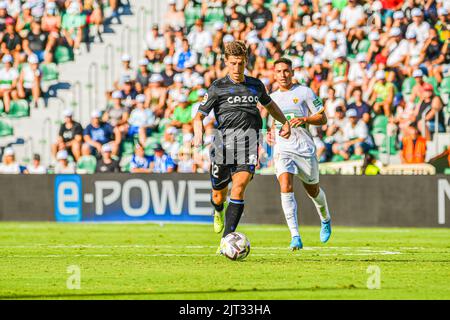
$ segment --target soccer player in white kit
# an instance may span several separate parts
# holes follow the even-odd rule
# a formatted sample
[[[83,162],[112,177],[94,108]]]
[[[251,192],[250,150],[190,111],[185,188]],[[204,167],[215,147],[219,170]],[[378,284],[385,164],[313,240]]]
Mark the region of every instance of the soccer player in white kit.
[[[321,221],[320,239],[323,243],[327,242],[331,235],[331,221],[325,193],[319,186],[319,178],[318,161],[316,155],[316,147],[307,125],[321,125],[326,124],[327,120],[322,102],[309,87],[292,83],[293,74],[292,63],[289,59],[281,58],[274,63],[275,79],[280,88],[270,95],[290,122],[291,126],[291,136],[286,139],[271,132],[268,140],[273,143],[273,137],[275,136],[274,156],[276,173],[280,186],[282,206],[292,238],[290,246],[291,250],[297,250],[303,247],[298,228],[297,215],[297,205],[293,189],[293,177],[296,176],[302,180],[304,187],[315,206]],[[280,123],[274,120],[274,127],[280,128]]]

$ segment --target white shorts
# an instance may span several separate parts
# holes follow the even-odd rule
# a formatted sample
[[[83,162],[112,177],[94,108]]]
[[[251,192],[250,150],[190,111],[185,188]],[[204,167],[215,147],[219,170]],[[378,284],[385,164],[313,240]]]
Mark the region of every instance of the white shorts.
[[[319,172],[318,161],[315,156],[311,157],[306,157],[293,154],[280,154],[275,159],[275,169],[277,178],[283,173],[287,172],[297,176],[306,184],[315,184],[319,183]]]

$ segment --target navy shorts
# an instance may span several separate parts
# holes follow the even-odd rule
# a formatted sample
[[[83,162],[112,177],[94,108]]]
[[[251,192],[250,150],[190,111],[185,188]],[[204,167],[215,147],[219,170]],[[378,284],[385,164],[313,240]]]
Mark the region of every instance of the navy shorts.
[[[251,173],[251,180],[255,172],[255,165],[245,164],[220,164],[212,163],[210,167],[210,177],[212,184],[212,188],[215,190],[221,190],[228,186],[228,184],[232,181],[232,177],[235,173],[244,171]]]

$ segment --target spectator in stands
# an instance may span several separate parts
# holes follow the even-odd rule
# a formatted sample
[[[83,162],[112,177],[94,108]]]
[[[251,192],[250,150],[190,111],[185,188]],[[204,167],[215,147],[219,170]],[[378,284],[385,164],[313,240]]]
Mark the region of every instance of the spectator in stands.
[[[369,105],[365,102],[363,101],[362,96],[362,90],[359,88],[357,88],[353,90],[352,96],[354,100],[355,101],[351,103],[347,106],[347,110],[354,109],[357,111],[357,118],[358,120],[362,119],[366,124],[368,124],[370,120],[370,109]]]
[[[102,122],[107,123],[113,128],[115,141],[115,145],[119,146],[123,138],[128,132],[128,121],[131,109],[131,105],[129,103],[122,107],[122,97],[123,99],[122,91],[117,90],[112,93],[113,104],[107,107],[102,116]]]
[[[399,139],[401,140],[403,136],[408,135],[407,131],[409,130],[409,125],[413,122],[415,121],[415,105],[412,103],[408,103],[403,99],[402,98],[396,108],[396,112],[394,120],[400,130],[399,135]]]
[[[83,14],[86,15],[86,23],[89,29],[89,25],[95,25],[94,42],[104,42],[101,35],[101,31],[104,21],[102,6],[103,6],[103,0],[85,0],[83,3]]]
[[[92,174],[95,172],[97,161],[96,157],[92,155],[90,146],[87,144],[83,144],[81,150],[81,157],[77,160],[76,167],[76,172],[79,174]]]
[[[192,107],[193,106],[189,105],[188,98],[186,95],[182,95],[178,100],[178,104],[173,113],[171,125],[177,128],[183,129],[183,132],[192,132]]]
[[[3,55],[11,55],[17,63],[20,61],[20,54],[22,50],[22,39],[19,34],[15,30],[15,20],[11,17],[5,18],[5,31],[1,39],[0,52]]]
[[[95,171],[97,173],[116,173],[120,172],[120,169],[119,162],[111,157],[111,154],[112,150],[109,144],[106,144],[102,146],[102,156],[100,160],[97,163]]]
[[[179,151],[182,146],[178,140],[177,138],[178,136],[178,129],[174,127],[168,126],[167,126],[164,132],[164,134],[161,143],[164,150],[166,150],[167,153],[176,163]]]
[[[0,174],[19,174],[23,172],[23,168],[16,162],[15,158],[15,154],[14,150],[10,147],[8,147],[4,149],[3,154],[3,160],[1,164],[0,162]]]
[[[431,140],[431,133],[440,132],[445,132],[445,127],[443,111],[443,105],[441,100],[438,96],[434,95],[434,89],[432,85],[428,83],[424,83],[422,87],[423,89],[423,95],[424,96],[420,97],[419,101],[416,105],[415,116],[415,121],[419,124],[418,127],[425,133],[425,137],[427,140]],[[422,127],[425,120],[426,127]],[[424,122],[420,120],[424,119]],[[436,116],[437,118],[437,124],[436,121]]]
[[[421,9],[416,7],[417,8],[412,9],[411,14],[413,22],[409,24],[407,31],[408,32],[413,32],[416,34],[418,43],[419,42],[425,42],[425,41],[428,37],[429,29],[430,31],[430,26],[428,22],[423,20],[423,13]]]
[[[114,141],[113,127],[109,123],[101,122],[101,112],[95,109],[91,114],[91,121],[89,125],[84,129],[83,133],[84,141],[91,146],[91,152],[95,152],[96,155],[100,155],[102,145],[107,143],[111,143],[112,151],[113,155],[118,155],[118,145],[112,141]]]
[[[349,70],[348,62],[345,58],[345,54],[341,51],[335,51],[334,58],[331,67],[331,72],[328,73],[328,81],[333,87],[336,91],[336,96],[341,98],[345,98],[346,89],[348,78],[348,68]]]
[[[167,29],[166,27],[168,26],[174,28],[176,27],[183,28],[185,27],[185,18],[184,14],[182,10],[177,9],[177,1],[175,0],[168,0],[168,6],[169,4],[168,10],[165,15],[163,20],[165,23],[165,29]]]
[[[68,156],[69,158],[68,152],[64,149],[59,151],[56,155],[56,158],[58,162],[56,166],[55,167],[55,174],[75,174],[76,172],[75,163],[70,161],[69,162]]]
[[[43,31],[41,27],[41,23],[37,21],[33,20],[31,24],[31,29],[23,41],[23,48],[25,52],[28,56],[35,54],[41,63],[44,59],[45,54],[52,54],[55,43],[55,39],[49,36],[48,32]]]
[[[160,74],[153,74],[150,79],[150,84],[145,92],[146,96],[146,101],[149,101],[150,108],[155,115],[159,117],[163,116],[165,110],[167,95],[167,89],[162,86],[163,79]]]
[[[151,74],[149,72],[147,67],[149,63],[148,59],[144,58],[140,60],[139,61],[139,68],[135,76],[136,84],[135,82],[136,90],[139,94],[145,93],[144,92],[145,88],[148,86]]]
[[[128,76],[124,78],[124,83],[122,87],[121,86],[122,98],[122,102],[125,107],[132,108],[136,103],[135,99],[138,94],[137,90],[135,88],[135,84],[133,80],[129,77]]]
[[[188,35],[187,38],[191,47],[193,51],[197,53],[197,55],[201,55],[205,50],[206,46],[212,46],[212,42],[213,40],[212,35],[209,31],[204,29],[204,25],[202,19],[197,19],[193,28]]]
[[[141,144],[137,143],[135,146],[135,151],[132,157],[130,164],[130,172],[135,173],[147,173],[151,172],[150,168],[150,164],[152,160],[152,157],[146,155],[145,152],[144,148]]]
[[[351,63],[349,70],[348,79],[348,83],[346,95],[346,100],[350,100],[352,92],[356,88],[360,88],[360,91],[367,90],[368,77],[367,70],[367,62],[365,53],[359,53],[356,57],[355,62]]]
[[[420,135],[419,131],[414,124],[410,124],[409,129],[409,134],[403,137],[401,155],[402,163],[406,163],[408,164],[415,163],[424,163],[426,154],[426,139]]]
[[[46,167],[41,164],[41,158],[39,154],[34,154],[33,156],[32,163],[28,165],[26,169],[27,173],[32,174],[45,174],[48,172],[47,171]]]
[[[152,158],[151,159],[150,167],[150,171],[156,173],[170,173],[175,171],[175,164],[171,157],[165,153],[164,149],[162,148],[161,144],[157,144],[155,148],[154,149],[154,154]]]
[[[5,113],[8,113],[10,109],[11,99],[16,93],[19,74],[16,68],[13,67],[13,58],[10,54],[5,54],[2,59],[3,66],[0,70],[0,97],[3,101]]]
[[[372,145],[368,131],[368,128],[366,124],[363,120],[358,120],[357,115],[357,111],[354,109],[349,109],[346,113],[347,121],[342,128],[342,134],[343,142],[333,144],[333,153],[341,156],[347,161],[350,157],[350,156],[354,154],[358,156],[361,156],[368,152]]]
[[[375,113],[379,114],[382,113],[387,116],[391,116],[391,110],[395,92],[393,83],[386,81],[386,75],[384,70],[378,70],[375,75],[376,82],[373,88],[370,98],[369,103],[372,107]]]
[[[262,38],[268,38],[271,36],[273,25],[273,17],[272,12],[268,9],[264,7],[264,0],[253,0],[252,3],[254,11],[250,15],[250,27],[256,29],[258,32],[258,36]]]
[[[62,15],[58,15],[56,2],[48,2],[46,6],[46,10],[45,14],[42,18],[42,29],[43,31],[48,33],[50,38],[53,38],[55,42],[56,41],[60,39],[60,34],[62,21],[61,16]]]
[[[177,170],[175,170],[179,173],[195,173],[197,169],[197,166],[192,157],[190,148],[184,147],[182,148],[181,148],[179,152],[177,166]]]
[[[166,87],[171,87],[174,83],[174,79],[177,73],[175,71],[173,65],[173,60],[171,56],[166,56],[163,61],[164,65],[164,71],[160,74],[163,78],[163,85]]]
[[[331,86],[328,90],[327,97],[324,105],[326,114],[328,119],[331,120],[335,117],[335,114],[336,110],[339,106],[343,108],[345,112],[345,103],[344,99],[340,98],[336,98],[335,93],[335,89]]]
[[[83,37],[83,31],[86,26],[86,18],[81,12],[81,7],[79,2],[71,2],[62,17],[62,29],[64,37],[68,45],[73,48],[74,53],[77,55],[81,54],[80,47]]]
[[[30,29],[31,25],[34,20],[34,18],[31,13],[31,3],[27,2],[24,2],[22,6],[22,11],[19,15],[17,19],[16,27],[16,31],[20,33],[23,31],[27,31],[26,32],[30,31]]]
[[[415,83],[412,89],[411,93],[409,97],[409,102],[413,103],[417,103],[420,99],[421,96],[423,96],[424,90],[423,91],[423,86],[425,83],[423,79],[424,74],[422,70],[420,69],[415,69],[412,74],[412,76],[414,79]]]
[[[62,150],[66,150],[71,153],[76,162],[78,160],[81,154],[81,147],[83,136],[83,129],[80,123],[73,120],[73,112],[70,108],[63,111],[64,115],[64,123],[61,124],[58,135],[57,141],[52,147],[52,153],[55,158],[57,153],[57,152]]]
[[[180,72],[184,70],[185,69],[185,65],[189,62],[191,65],[195,65],[197,62],[197,55],[191,48],[188,39],[187,40],[186,38],[182,40],[182,46],[181,50],[179,50],[175,51],[174,58],[174,65],[176,66],[176,70]]]
[[[157,56],[160,56],[166,49],[166,41],[163,35],[160,34],[158,24],[154,23],[152,27],[151,32],[148,33],[146,40],[147,49],[154,52]]]
[[[135,70],[131,67],[131,56],[128,54],[123,54],[121,58],[122,64],[121,69],[119,73],[119,80],[116,85],[117,88],[121,89],[127,81],[128,82],[129,82],[133,80],[133,78],[136,74]]]
[[[23,99],[27,99],[32,101],[32,106],[38,107],[38,101],[41,96],[41,79],[42,77],[41,72],[39,69],[39,60],[37,56],[33,54],[29,56],[27,60],[27,64],[22,65],[22,70],[21,70],[18,82],[18,94],[19,98]]]
[[[138,134],[140,144],[145,145],[146,140],[149,135],[151,135],[152,131],[156,128],[157,124],[156,118],[154,114],[150,109],[145,107],[145,95],[141,94],[136,97],[137,104],[135,108],[131,112],[130,116],[128,120],[129,127],[128,132],[128,136],[132,137]]]

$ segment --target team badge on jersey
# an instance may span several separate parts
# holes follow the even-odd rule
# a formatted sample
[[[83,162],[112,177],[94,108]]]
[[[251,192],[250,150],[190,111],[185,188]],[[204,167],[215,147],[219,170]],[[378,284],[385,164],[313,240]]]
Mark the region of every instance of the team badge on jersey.
[[[299,101],[299,99],[297,98],[293,98],[294,105],[295,103],[296,105]]]
[[[201,105],[207,104],[206,103],[208,100],[208,93],[206,93],[201,103]]]

